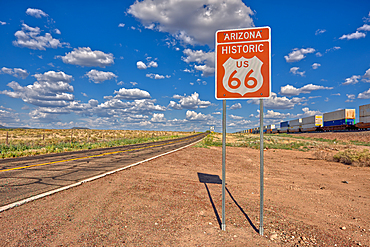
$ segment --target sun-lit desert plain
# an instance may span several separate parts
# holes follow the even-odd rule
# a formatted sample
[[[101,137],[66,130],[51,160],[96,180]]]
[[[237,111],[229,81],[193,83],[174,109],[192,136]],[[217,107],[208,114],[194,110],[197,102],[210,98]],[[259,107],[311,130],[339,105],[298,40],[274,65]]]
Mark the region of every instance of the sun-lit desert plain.
[[[59,245],[64,246],[227,246],[370,246],[370,131],[340,132],[285,134],[268,134],[264,136],[264,236],[258,234],[259,224],[260,152],[259,135],[247,134],[228,134],[226,142],[226,232],[220,229],[222,202],[220,181],[222,154],[221,149],[222,137],[220,133],[212,133],[196,145],[144,163],[138,166],[0,213],[0,228],[6,230],[0,232],[0,245],[9,246]],[[106,140],[138,136],[150,138],[155,134],[166,135],[159,132],[108,131],[103,133],[93,130],[73,130],[73,143],[80,141],[95,143]],[[71,137],[71,130],[57,132],[40,130],[22,142],[40,142],[57,137],[67,143]],[[16,139],[20,132],[9,133],[8,141]],[[185,135],[189,133],[167,132],[167,136]],[[218,178],[205,183],[204,177]],[[6,131],[2,131],[2,141],[4,145]]]

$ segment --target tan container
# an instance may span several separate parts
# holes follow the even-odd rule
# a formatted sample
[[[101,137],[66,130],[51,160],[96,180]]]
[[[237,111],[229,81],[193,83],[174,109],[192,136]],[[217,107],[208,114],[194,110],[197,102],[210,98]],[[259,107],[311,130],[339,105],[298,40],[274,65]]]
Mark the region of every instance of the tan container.
[[[303,129],[312,128],[320,127],[322,125],[319,126],[313,123],[312,124],[308,124],[302,125],[302,127]]]
[[[359,106],[360,116],[359,114],[360,118],[363,117],[369,117],[370,115],[370,104],[365,105]],[[360,121],[361,123],[361,120]]]
[[[355,119],[355,109],[344,109],[336,111],[323,114],[323,121],[330,121],[346,119]]]
[[[320,115],[314,115],[309,117],[303,118],[302,119],[302,125],[314,124],[316,126],[322,126],[323,124],[323,117]]]
[[[370,116],[364,116],[366,117],[360,116],[359,121],[360,122],[366,123],[370,123]]]
[[[300,117],[299,119],[291,120],[289,122],[289,126],[292,127],[301,126],[302,124],[302,120]]]
[[[323,126],[323,116],[316,115],[315,118],[315,125],[318,126]]]
[[[355,109],[346,109],[346,117],[344,118],[349,119],[354,119],[356,118]]]

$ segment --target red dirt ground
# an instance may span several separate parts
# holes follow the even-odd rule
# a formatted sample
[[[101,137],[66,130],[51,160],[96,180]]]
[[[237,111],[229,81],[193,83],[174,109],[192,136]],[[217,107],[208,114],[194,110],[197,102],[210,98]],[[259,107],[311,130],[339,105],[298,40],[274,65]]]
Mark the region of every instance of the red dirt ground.
[[[220,231],[219,220],[221,216],[221,185],[217,176],[221,177],[221,147],[203,148],[191,147],[129,169],[48,197],[0,213],[0,246],[7,246],[360,246],[370,246],[370,168],[348,166],[338,163],[315,159],[314,151],[265,150],[265,185],[264,236],[260,236],[256,231],[259,227],[259,150],[236,147],[227,147],[226,198],[226,231]],[[213,182],[203,183],[204,178],[216,178]]]

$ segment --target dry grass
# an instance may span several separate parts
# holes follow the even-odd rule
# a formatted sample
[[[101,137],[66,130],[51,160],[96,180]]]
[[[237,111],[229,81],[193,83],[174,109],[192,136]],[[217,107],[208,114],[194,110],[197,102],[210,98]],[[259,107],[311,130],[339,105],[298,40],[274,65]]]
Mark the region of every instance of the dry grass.
[[[370,152],[367,146],[353,145],[348,145],[348,142],[341,142],[320,138],[311,140],[311,139],[299,136],[283,135],[274,135],[268,134],[264,136],[264,148],[271,149],[283,149],[305,151],[315,151],[314,154],[315,158],[319,160],[334,161],[353,166],[370,167]],[[260,138],[259,134],[227,134],[226,139],[226,146],[242,147],[246,147],[258,149],[260,148]],[[197,145],[203,147],[212,146],[222,146],[222,135],[219,133],[213,133]]]
[[[4,158],[25,156],[29,156],[48,153],[55,153],[69,151],[98,148],[103,147],[121,146],[123,145],[168,139],[190,135],[190,132],[156,131],[121,130],[104,130],[82,129],[0,129],[0,157]]]
[[[348,149],[348,150],[341,151],[337,153],[337,154],[333,156],[334,161],[340,162],[345,164],[350,165],[365,167],[370,167],[370,153],[368,149],[364,149],[361,151]]]

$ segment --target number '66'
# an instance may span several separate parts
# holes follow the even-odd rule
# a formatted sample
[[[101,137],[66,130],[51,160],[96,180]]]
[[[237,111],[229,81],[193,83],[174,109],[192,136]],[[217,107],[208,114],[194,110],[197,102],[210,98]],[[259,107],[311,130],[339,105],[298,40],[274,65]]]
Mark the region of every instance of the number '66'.
[[[250,76],[253,72],[253,70],[250,70],[247,74],[244,80],[244,84],[247,88],[251,89],[257,86],[257,82],[256,78]],[[230,76],[228,82],[228,86],[232,89],[236,89],[240,87],[241,86],[241,82],[239,78],[233,76],[237,73],[236,69]]]

